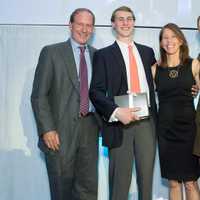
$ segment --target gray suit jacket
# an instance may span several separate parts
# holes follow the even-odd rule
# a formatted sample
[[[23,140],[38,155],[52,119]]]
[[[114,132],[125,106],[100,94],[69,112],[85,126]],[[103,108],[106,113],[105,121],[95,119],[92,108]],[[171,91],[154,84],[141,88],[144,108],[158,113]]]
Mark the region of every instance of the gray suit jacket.
[[[64,42],[47,46],[42,49],[36,69],[31,98],[32,106],[34,113],[38,130],[39,138],[39,147],[44,151],[49,151],[41,138],[42,134],[55,129],[58,133],[63,146],[70,144],[73,140],[73,130],[76,125],[76,121],[78,120],[79,114],[80,97],[79,96],[79,84],[75,61],[71,45],[70,40],[66,41],[68,42]],[[95,50],[93,47],[89,46],[89,50],[92,61],[93,54]]]

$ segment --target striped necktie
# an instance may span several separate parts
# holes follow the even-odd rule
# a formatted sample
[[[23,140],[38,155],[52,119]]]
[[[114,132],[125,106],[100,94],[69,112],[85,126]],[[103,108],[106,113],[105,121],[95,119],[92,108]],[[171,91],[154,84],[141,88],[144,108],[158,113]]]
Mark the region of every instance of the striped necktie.
[[[80,51],[80,67],[79,71],[80,85],[80,115],[83,116],[87,115],[87,114],[89,111],[89,103],[88,86],[88,73],[87,66],[85,58],[85,46],[81,46],[79,47]]]

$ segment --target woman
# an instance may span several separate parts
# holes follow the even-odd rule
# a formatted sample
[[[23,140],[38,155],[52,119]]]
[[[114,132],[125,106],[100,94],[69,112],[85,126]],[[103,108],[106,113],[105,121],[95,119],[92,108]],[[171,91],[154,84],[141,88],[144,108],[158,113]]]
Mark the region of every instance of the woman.
[[[160,44],[160,50],[161,58],[158,64],[152,67],[152,72],[154,79],[159,100],[158,125],[158,138],[161,173],[162,177],[169,180],[169,194],[170,200],[183,200],[182,185],[184,186],[187,200],[200,200],[200,194],[197,182],[197,180],[200,174],[200,169],[198,163],[198,158],[192,154],[194,140],[196,132],[195,117],[195,111],[193,103],[193,98],[191,92],[191,88],[193,84],[200,84],[199,77],[200,66],[198,61],[196,59],[192,60],[189,56],[188,46],[185,38],[179,27],[175,24],[169,23],[162,28],[159,38]]]

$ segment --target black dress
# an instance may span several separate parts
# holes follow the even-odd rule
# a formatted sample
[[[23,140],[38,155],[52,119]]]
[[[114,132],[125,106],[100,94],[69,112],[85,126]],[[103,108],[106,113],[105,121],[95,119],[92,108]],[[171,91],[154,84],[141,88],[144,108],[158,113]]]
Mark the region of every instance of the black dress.
[[[161,172],[161,176],[170,180],[187,181],[196,180],[200,174],[200,170],[198,162],[198,158],[192,154],[193,149],[193,145],[196,132],[195,117],[195,110],[193,100],[191,93],[191,88],[195,81],[193,77],[191,63],[192,65],[192,59],[190,59],[187,65],[181,65],[171,68],[158,66],[156,71],[155,80],[156,87],[158,95],[159,102],[158,123],[158,137],[159,153]]]

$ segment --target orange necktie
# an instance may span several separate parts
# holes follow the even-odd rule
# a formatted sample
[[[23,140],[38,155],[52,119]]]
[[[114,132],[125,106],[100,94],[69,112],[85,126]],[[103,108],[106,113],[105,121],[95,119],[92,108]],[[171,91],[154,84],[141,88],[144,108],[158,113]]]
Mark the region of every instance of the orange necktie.
[[[129,57],[130,73],[130,91],[135,93],[139,93],[140,91],[140,86],[138,72],[137,65],[133,52],[133,48],[130,44],[128,47],[129,53]]]

